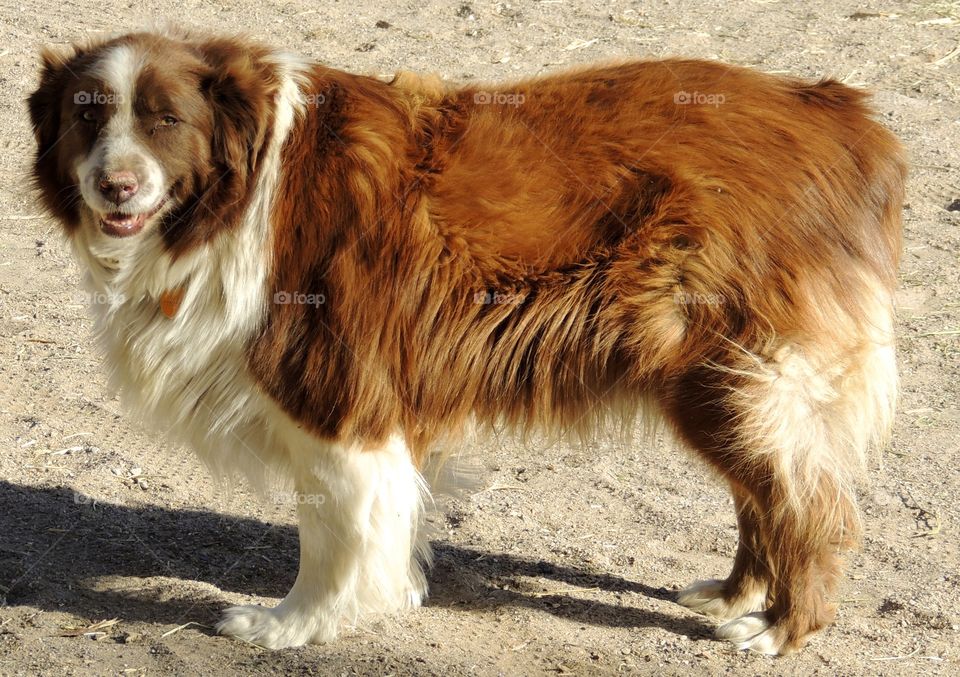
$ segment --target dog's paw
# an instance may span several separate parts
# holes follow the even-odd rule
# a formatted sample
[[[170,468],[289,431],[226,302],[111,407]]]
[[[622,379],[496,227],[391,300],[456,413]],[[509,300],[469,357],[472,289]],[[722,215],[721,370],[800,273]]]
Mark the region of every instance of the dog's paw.
[[[311,619],[300,618],[295,614],[283,614],[280,608],[270,608],[257,605],[246,605],[228,608],[216,626],[218,634],[231,636],[258,646],[271,649],[277,649],[300,646],[309,643],[321,643],[335,638],[335,633],[319,632]]]
[[[217,624],[216,629],[219,634],[228,635],[265,648],[276,649],[303,644],[302,639],[298,642],[282,626],[273,609],[257,605],[245,605],[228,608],[224,613],[222,618]]]
[[[732,642],[738,649],[755,651],[763,654],[774,655],[785,653],[785,633],[781,627],[771,623],[766,613],[760,612],[745,615],[730,621],[720,626],[716,631],[716,636],[720,639]]]
[[[766,598],[764,593],[757,593],[750,595],[741,595],[729,600],[725,595],[725,581],[717,579],[711,579],[696,582],[679,592],[677,600],[679,604],[699,613],[715,617],[722,620],[734,619],[764,609]]]
[[[680,591],[677,598],[677,603],[699,613],[720,618],[735,618],[737,615],[729,615],[729,606],[724,598],[724,581],[717,579],[697,581]]]

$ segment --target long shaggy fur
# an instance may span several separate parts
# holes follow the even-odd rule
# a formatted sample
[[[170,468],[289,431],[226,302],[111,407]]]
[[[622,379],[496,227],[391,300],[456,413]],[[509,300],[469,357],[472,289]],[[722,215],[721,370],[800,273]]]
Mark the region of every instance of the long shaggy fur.
[[[892,302],[898,258],[905,161],[897,140],[872,119],[864,94],[834,81],[804,82],[715,63],[677,59],[604,65],[506,85],[456,87],[403,72],[390,83],[326,68],[235,39],[152,33],[131,35],[46,57],[42,80],[29,102],[39,142],[35,174],[45,205],[63,223],[96,291],[111,301],[97,307],[99,333],[117,385],[137,413],[189,443],[215,468],[288,477],[299,495],[325,498],[299,503],[302,551],[298,583],[278,608],[241,607],[228,611],[221,630],[271,647],[329,640],[345,621],[418,604],[424,592],[420,475],[439,446],[478,427],[577,434],[587,440],[612,427],[632,429],[635,416],[660,417],[731,484],[742,540],[729,578],[694,584],[680,603],[730,620],[719,634],[744,647],[778,654],[794,650],[833,618],[831,598],[839,573],[836,552],[858,540],[855,487],[868,451],[889,429],[896,397]],[[137,164],[161,167],[167,180],[162,207],[139,234],[120,240],[103,235],[104,208],[82,191],[89,174]],[[101,132],[64,130],[60,103],[82,86],[156,94],[186,124],[160,126],[143,107],[97,110]],[[163,309],[172,292],[182,300],[172,314]]]

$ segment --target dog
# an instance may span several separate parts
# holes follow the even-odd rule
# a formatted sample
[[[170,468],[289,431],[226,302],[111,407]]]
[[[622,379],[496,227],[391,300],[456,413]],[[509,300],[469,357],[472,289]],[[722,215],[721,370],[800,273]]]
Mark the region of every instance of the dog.
[[[864,93],[835,81],[805,82],[714,62],[681,59],[617,62],[496,86],[456,86],[406,72],[389,81],[344,72],[241,38],[168,31],[129,34],[43,52],[40,82],[28,102],[37,144],[33,173],[40,199],[64,231],[86,273],[99,342],[114,386],[131,416],[192,448],[216,473],[243,475],[260,488],[285,479],[295,491],[301,551],[297,581],[278,607],[242,606],[226,609],[218,631],[271,649],[330,641],[348,623],[421,605],[430,553],[422,526],[426,468],[466,432],[502,425],[520,433],[574,431],[587,440],[617,425],[630,427],[637,414],[661,421],[730,485],[741,536],[730,576],[697,582],[679,593],[678,603],[725,621],[716,634],[740,647],[777,655],[797,650],[834,619],[841,551],[856,545],[860,526],[855,495],[872,447],[884,443],[898,398],[892,300],[898,265],[906,162],[899,141],[873,118]]]

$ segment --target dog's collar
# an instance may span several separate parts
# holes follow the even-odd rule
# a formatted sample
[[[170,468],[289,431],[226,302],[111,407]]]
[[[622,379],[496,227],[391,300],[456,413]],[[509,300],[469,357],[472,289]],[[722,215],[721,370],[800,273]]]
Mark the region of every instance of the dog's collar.
[[[182,302],[186,289],[182,286],[166,290],[160,295],[159,303],[161,312],[168,318],[173,319],[176,315]]]

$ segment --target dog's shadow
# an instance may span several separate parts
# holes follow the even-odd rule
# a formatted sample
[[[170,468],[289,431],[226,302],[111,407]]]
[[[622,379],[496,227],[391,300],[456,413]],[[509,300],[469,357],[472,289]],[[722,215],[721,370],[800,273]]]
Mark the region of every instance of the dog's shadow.
[[[211,625],[226,604],[216,590],[281,598],[295,581],[299,540],[293,527],[199,510],[174,510],[153,506],[142,508],[95,502],[66,488],[35,488],[0,481],[0,602],[68,612],[93,620],[111,617],[157,623],[181,624],[190,621]],[[692,638],[708,637],[708,625],[678,608],[666,614],[628,604],[632,600],[672,600],[675,593],[617,577],[510,555],[488,553],[443,542],[435,542],[428,605],[472,610],[519,605],[585,624],[615,627],[657,627]],[[595,601],[590,591],[628,593],[626,604]],[[554,581],[547,591],[522,591],[526,577]],[[193,586],[178,586],[177,579],[213,585],[205,595]],[[121,578],[152,580],[147,588],[133,587]],[[97,584],[97,577],[115,577]],[[585,595],[578,596],[576,588],[584,588]]]

